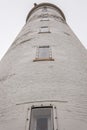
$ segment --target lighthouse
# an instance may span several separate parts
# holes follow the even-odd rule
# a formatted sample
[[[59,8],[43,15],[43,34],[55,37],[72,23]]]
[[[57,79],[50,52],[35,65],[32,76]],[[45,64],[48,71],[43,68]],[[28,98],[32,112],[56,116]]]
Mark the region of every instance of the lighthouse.
[[[79,40],[68,25],[64,14],[61,9],[57,6],[53,4],[49,3],[42,3],[38,4],[34,3],[34,6],[28,14],[26,20],[26,22],[21,31],[12,44],[0,63],[0,130],[87,130],[87,52]]]

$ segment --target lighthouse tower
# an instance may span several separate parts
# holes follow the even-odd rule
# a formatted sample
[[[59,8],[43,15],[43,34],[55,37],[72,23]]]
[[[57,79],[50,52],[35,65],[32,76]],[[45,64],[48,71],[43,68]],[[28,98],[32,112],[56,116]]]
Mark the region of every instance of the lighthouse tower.
[[[55,5],[49,3],[45,3],[37,4],[35,3],[33,8],[29,13],[26,19],[26,23],[17,37],[3,58],[0,63],[0,130],[87,130],[87,52],[86,50],[72,31],[66,22],[66,19],[62,11]]]

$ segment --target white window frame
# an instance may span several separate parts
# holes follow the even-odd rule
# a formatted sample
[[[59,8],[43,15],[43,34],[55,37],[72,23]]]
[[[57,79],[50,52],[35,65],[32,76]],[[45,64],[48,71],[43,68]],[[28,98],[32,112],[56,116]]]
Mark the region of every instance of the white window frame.
[[[50,33],[50,28],[47,26],[44,26],[40,27],[39,33]]]
[[[42,45],[44,46],[40,46],[36,47],[36,57],[33,61],[33,62],[40,61],[54,61],[54,59],[52,57],[52,50],[50,46],[48,45]],[[47,53],[49,53],[49,57],[45,58],[47,57],[40,58],[39,55],[39,49],[41,48],[45,48],[45,47],[49,48],[49,52]]]
[[[27,110],[27,115],[25,125],[25,130],[30,130],[31,116],[32,108],[35,107],[33,108],[37,107],[40,108],[45,107],[43,108],[47,107],[50,108],[48,107],[52,107],[52,114],[51,112],[52,116],[53,126],[53,130],[58,130],[58,126],[59,128],[58,124],[58,120],[57,107],[51,104],[40,104],[42,105],[37,105],[29,106]]]

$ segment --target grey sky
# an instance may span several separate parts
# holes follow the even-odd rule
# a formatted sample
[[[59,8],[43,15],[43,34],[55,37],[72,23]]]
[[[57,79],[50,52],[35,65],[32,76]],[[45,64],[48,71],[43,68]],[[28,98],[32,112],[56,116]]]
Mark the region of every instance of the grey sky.
[[[8,49],[14,40],[17,35],[21,30],[21,29],[25,23],[26,17],[28,13],[33,6],[33,3],[49,2],[55,4],[60,8],[61,8],[64,13],[66,17],[67,22],[71,28],[80,40],[85,47],[87,48],[87,15],[87,0],[0,0],[0,60],[2,57]]]

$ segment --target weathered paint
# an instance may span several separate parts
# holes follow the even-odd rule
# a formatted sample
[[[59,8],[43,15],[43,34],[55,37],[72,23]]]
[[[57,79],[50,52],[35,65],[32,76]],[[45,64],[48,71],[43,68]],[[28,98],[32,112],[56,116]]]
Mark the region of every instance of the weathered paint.
[[[11,46],[6,54],[3,58],[0,63],[0,130],[29,130],[30,114],[31,106],[34,105],[36,106],[47,105],[49,106],[50,104],[54,106],[54,129],[63,130],[87,130],[87,52],[86,50],[75,35],[67,24],[64,15],[60,9],[50,4],[44,4],[38,5],[32,9],[30,16],[28,15],[26,23],[14,42]],[[47,45],[51,46],[52,52],[52,57],[55,61],[43,61],[33,62],[36,56],[36,48],[41,45]],[[49,20],[43,22],[41,16],[42,14],[42,7],[47,6]],[[40,27],[48,25],[50,29],[50,33],[39,33]]]

